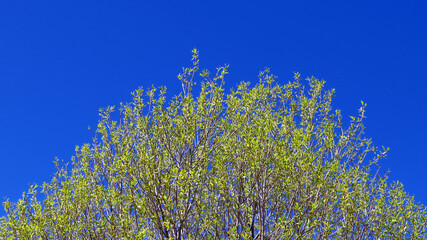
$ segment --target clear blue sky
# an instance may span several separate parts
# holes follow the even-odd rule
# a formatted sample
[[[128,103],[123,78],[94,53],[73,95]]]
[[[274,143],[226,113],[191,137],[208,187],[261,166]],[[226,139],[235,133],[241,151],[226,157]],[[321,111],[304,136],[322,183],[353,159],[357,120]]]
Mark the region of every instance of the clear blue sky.
[[[98,120],[98,109],[132,100],[129,93],[139,86],[166,85],[170,97],[178,93],[181,87],[176,77],[183,66],[189,66],[192,48],[196,47],[200,50],[201,65],[212,70],[225,63],[230,65],[226,87],[230,88],[242,81],[257,82],[257,73],[267,66],[279,77],[279,82],[285,83],[292,78],[294,71],[299,71],[303,77],[312,76],[327,80],[326,88],[336,88],[335,107],[341,109],[347,121],[349,115],[356,115],[361,100],[367,102],[366,134],[378,145],[388,146],[391,150],[387,159],[383,160],[383,168],[391,170],[390,181],[400,180],[408,193],[415,196],[415,200],[427,204],[427,126],[427,18],[425,1],[352,1],[288,1],[172,1],[21,1],[3,0],[0,7],[0,124],[1,128],[0,147],[0,199],[8,198],[15,202],[31,183],[42,183],[51,179],[55,170],[53,162],[55,156],[68,162],[74,153],[75,146],[92,142],[88,126],[95,128]]]

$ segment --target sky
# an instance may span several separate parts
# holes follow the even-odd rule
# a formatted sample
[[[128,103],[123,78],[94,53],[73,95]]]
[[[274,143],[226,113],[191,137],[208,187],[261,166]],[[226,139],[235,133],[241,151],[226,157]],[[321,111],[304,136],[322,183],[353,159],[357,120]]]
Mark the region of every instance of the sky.
[[[415,201],[427,205],[427,105],[427,18],[425,1],[260,1],[107,1],[24,1],[2,0],[0,10],[0,200],[17,201],[30,184],[49,182],[55,171],[54,157],[68,162],[74,154],[75,146],[91,142],[92,136],[88,128],[96,129],[99,109],[131,101],[131,92],[140,86],[166,86],[168,99],[179,93],[181,88],[177,75],[184,66],[191,66],[191,50],[196,47],[200,53],[200,66],[214,72],[217,66],[230,65],[225,87],[232,88],[242,81],[258,82],[257,74],[267,66],[278,77],[277,82],[285,84],[292,79],[294,72],[300,72],[303,77],[314,77],[325,80],[327,89],[337,89],[332,106],[341,110],[347,123],[350,115],[356,115],[362,100],[367,103],[365,136],[372,138],[374,145],[390,147],[388,157],[381,162],[383,169],[390,170],[389,182],[400,180],[408,193],[415,196]]]

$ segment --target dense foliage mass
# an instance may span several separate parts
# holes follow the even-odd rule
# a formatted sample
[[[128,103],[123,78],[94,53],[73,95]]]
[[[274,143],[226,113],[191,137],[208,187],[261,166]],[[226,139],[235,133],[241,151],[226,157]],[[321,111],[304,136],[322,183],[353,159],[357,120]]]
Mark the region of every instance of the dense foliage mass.
[[[323,91],[324,81],[312,78],[302,81],[297,73],[294,80],[285,85],[277,84],[268,69],[259,74],[259,82],[254,88],[244,82],[228,94],[224,93],[223,85],[228,66],[221,67],[212,77],[207,70],[198,73],[199,66],[198,53],[193,50],[193,67],[184,69],[178,77],[182,84],[183,92],[166,104],[165,88],[139,89],[133,93],[133,102],[120,105],[120,121],[112,121],[113,106],[101,111],[101,118],[92,143],[77,148],[71,169],[58,164],[58,171],[50,183],[42,185],[43,201],[37,199],[37,186],[33,186],[18,203],[4,202],[6,216],[0,219],[0,239],[408,239],[421,239],[427,237],[426,209],[406,194],[398,182],[388,185],[386,176],[378,175],[378,160],[384,157],[387,149],[378,150],[367,138],[363,137],[365,106],[363,102],[357,117],[353,117],[345,128],[339,111],[330,109],[333,90]],[[202,77],[199,94],[192,90],[197,75]]]

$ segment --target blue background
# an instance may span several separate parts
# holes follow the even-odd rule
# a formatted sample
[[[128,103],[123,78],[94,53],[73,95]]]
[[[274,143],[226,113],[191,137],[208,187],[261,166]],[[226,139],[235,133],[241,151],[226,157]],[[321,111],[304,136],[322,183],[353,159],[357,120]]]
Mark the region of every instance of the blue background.
[[[356,115],[361,100],[367,102],[366,136],[371,137],[376,145],[390,147],[389,155],[382,163],[384,169],[391,169],[390,181],[400,180],[408,193],[415,196],[415,200],[427,204],[426,146],[427,142],[427,82],[427,22],[425,1],[299,1],[173,1],[22,1],[2,0],[0,7],[0,198],[16,201],[31,183],[49,182],[55,171],[53,161],[55,157],[69,162],[76,146],[92,142],[88,126],[95,130],[98,119],[98,109],[132,100],[130,93],[139,86],[167,86],[169,99],[181,90],[177,75],[183,66],[190,66],[191,51],[195,46],[200,50],[201,67],[212,70],[226,63],[231,65],[225,88],[230,88],[242,81],[257,82],[258,72],[268,66],[282,84],[292,79],[294,71],[299,71],[303,77],[315,76],[327,81],[326,88],[336,88],[334,107],[341,109],[347,122],[350,115]]]

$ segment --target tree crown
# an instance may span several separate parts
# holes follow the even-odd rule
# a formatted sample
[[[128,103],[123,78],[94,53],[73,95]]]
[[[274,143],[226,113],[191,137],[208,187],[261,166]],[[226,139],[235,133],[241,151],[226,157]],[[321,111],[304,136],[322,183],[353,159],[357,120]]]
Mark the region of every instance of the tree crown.
[[[7,216],[0,218],[0,239],[245,239],[384,239],[421,239],[427,237],[426,208],[405,193],[401,183],[387,184],[387,176],[378,175],[378,161],[385,156],[388,149],[378,149],[363,135],[366,104],[362,102],[358,116],[352,118],[347,128],[343,126],[341,113],[331,107],[334,90],[324,91],[324,81],[312,77],[303,82],[297,72],[293,81],[281,86],[267,68],[259,73],[259,83],[252,88],[248,82],[243,82],[226,95],[222,86],[229,66],[219,67],[214,75],[205,69],[199,73],[199,58],[197,50],[193,50],[193,66],[185,69],[178,77],[182,85],[182,92],[168,103],[165,98],[166,88],[138,89],[132,93],[133,102],[120,105],[120,120],[115,122],[111,116],[115,107],[100,110],[100,120],[92,143],[78,147],[70,169],[56,161],[58,170],[50,183],[44,183],[41,192],[45,195],[42,201],[37,198],[37,185],[32,186],[17,203],[3,202]],[[201,77],[200,91],[197,95],[193,89],[197,75]]]

